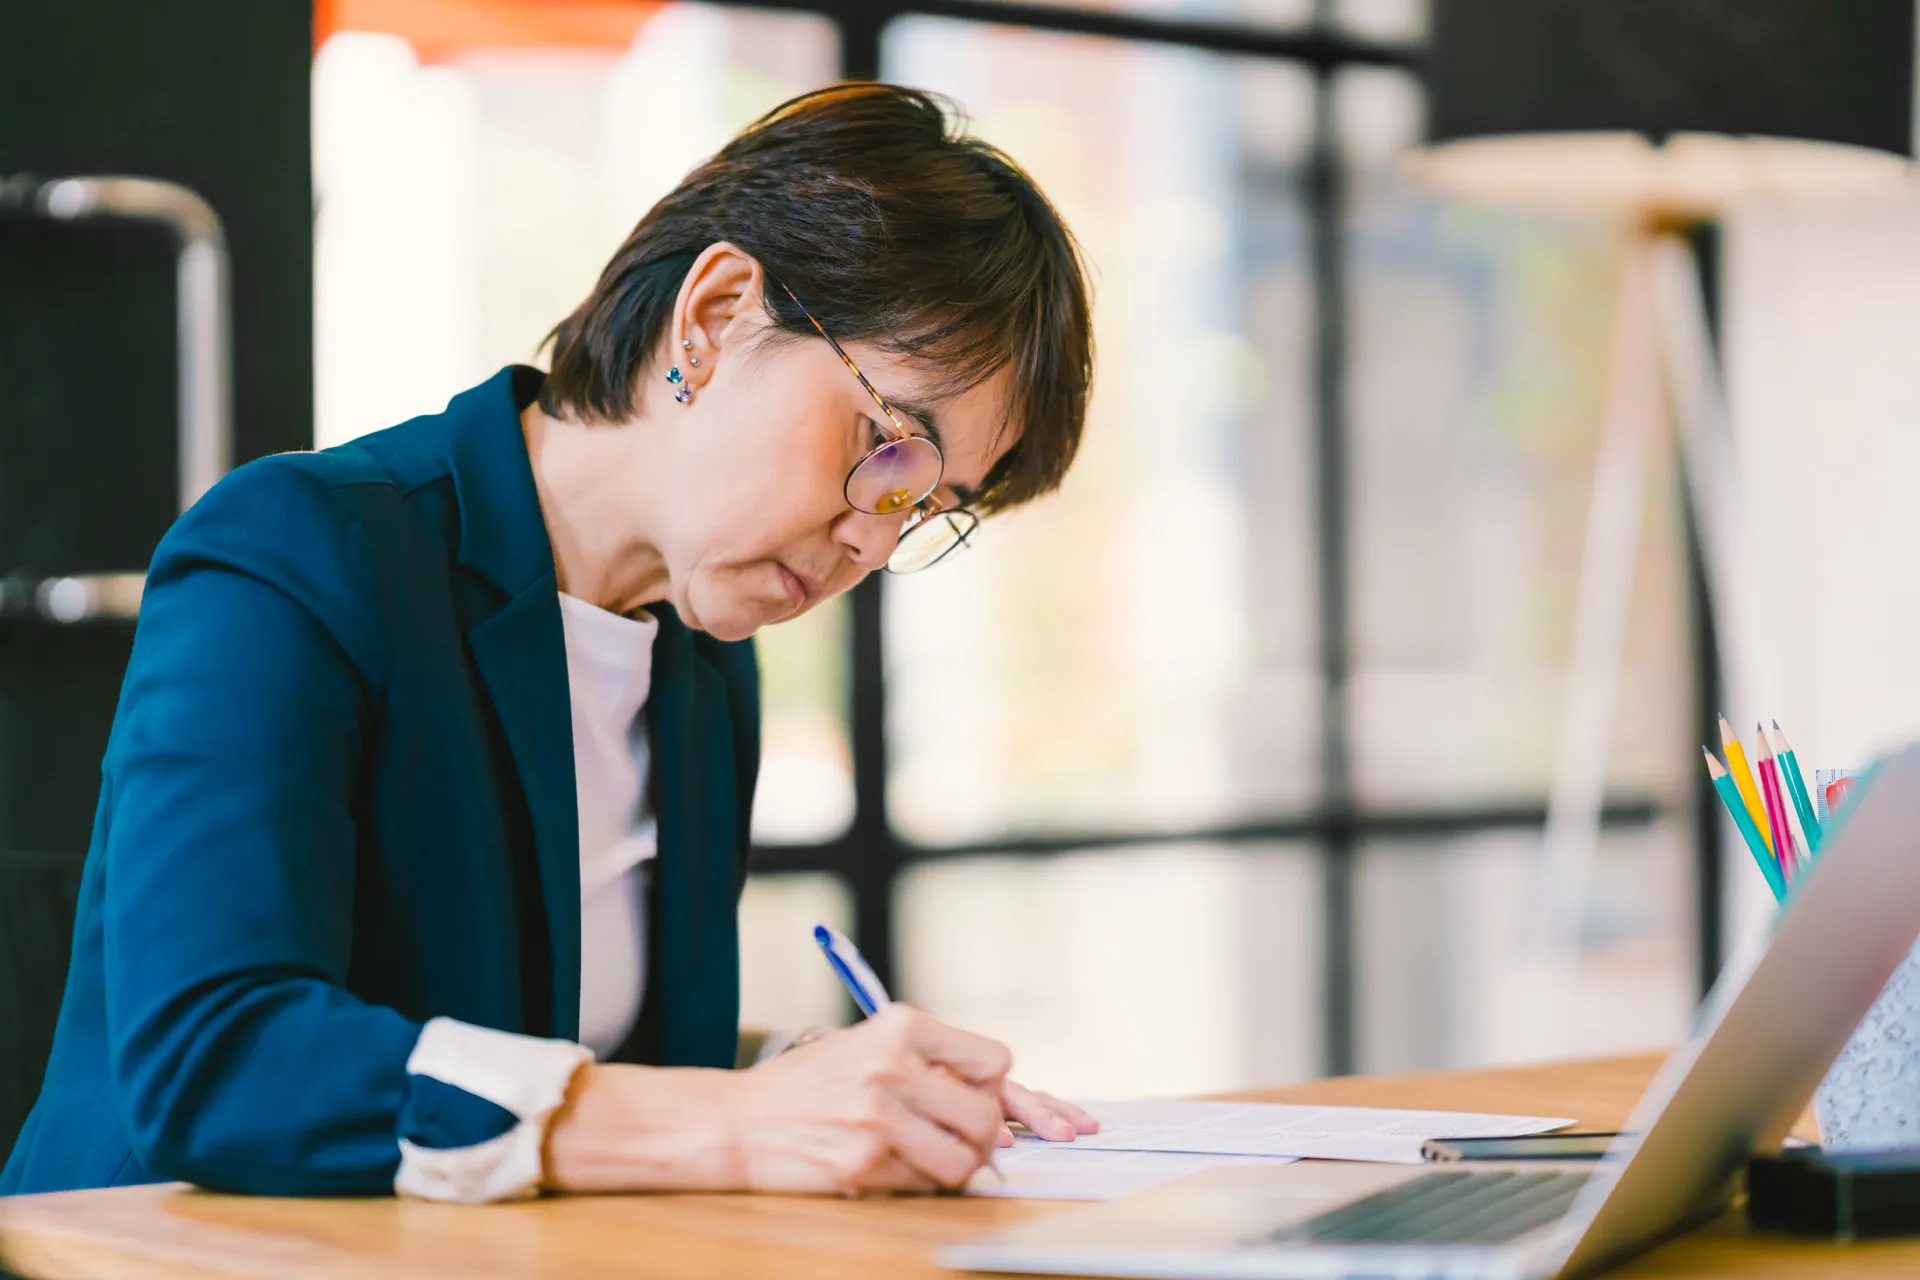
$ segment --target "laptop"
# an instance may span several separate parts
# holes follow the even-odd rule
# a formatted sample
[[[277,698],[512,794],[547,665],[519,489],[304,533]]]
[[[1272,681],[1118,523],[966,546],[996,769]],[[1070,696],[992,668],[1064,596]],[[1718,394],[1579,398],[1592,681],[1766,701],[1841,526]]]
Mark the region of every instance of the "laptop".
[[[1886,759],[1828,834],[1819,858],[1794,888],[1765,948],[1723,974],[1703,1006],[1694,1035],[1668,1057],[1622,1134],[1600,1161],[1391,1166],[1318,1161],[1215,1169],[1116,1201],[1050,1216],[942,1250],[939,1262],[956,1269],[1197,1280],[1377,1277],[1541,1278],[1590,1274],[1722,1211],[1750,1154],[1777,1150],[1836,1056],[1920,934],[1920,745]]]

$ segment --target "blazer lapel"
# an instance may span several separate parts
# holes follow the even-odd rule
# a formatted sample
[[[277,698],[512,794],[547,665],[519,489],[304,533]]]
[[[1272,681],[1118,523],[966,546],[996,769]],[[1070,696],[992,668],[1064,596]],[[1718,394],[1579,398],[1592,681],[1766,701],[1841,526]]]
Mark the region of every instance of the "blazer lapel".
[[[578,814],[563,631],[553,579],[547,576],[469,632],[469,643],[515,763],[532,827],[551,958],[551,1027],[546,1034],[570,1040],[578,1037],[581,948]]]
[[[552,554],[518,415],[537,395],[542,376],[538,370],[514,366],[453,400],[446,411],[448,446],[460,516],[458,560],[499,592],[472,609],[468,643],[511,753],[525,800],[534,842],[550,958],[550,1025],[543,1033],[570,1040],[578,1037],[581,944],[578,817],[565,647]]]
[[[735,793],[733,732],[723,675],[699,653],[692,634],[668,606],[653,607],[662,624],[654,647],[653,674],[647,709],[652,736],[653,795],[658,823],[658,860],[655,879],[655,967],[649,979],[649,998],[656,1002],[659,1065],[731,1065],[738,1032],[737,847],[738,798]]]

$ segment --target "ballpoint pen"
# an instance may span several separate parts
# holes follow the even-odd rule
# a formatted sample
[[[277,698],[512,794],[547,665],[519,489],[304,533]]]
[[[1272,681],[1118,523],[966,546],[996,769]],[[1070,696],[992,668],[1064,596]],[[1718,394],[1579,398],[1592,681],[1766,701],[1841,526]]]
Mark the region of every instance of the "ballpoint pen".
[[[891,1005],[892,1001],[881,981],[852,942],[836,930],[823,924],[815,926],[814,937],[824,955],[864,1017],[871,1017]]]
[[[870,1018],[891,1005],[892,1000],[879,978],[850,939],[822,923],[814,928],[814,938],[826,959],[864,1017]],[[985,1165],[1004,1185],[1006,1177],[990,1154]]]

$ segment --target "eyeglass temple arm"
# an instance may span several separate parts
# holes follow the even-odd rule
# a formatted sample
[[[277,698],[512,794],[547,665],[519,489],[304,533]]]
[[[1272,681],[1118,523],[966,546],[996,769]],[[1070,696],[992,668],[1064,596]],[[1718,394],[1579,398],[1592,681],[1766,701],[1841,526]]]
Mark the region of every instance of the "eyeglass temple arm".
[[[868,380],[845,350],[824,328],[784,282],[776,281],[798,309],[843,362],[882,410],[899,436],[912,435],[901,422],[897,412],[880,392]]]

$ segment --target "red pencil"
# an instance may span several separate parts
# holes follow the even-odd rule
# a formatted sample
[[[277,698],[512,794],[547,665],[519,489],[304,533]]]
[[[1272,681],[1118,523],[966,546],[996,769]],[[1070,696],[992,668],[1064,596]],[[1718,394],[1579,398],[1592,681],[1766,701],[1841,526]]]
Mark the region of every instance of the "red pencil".
[[[1762,796],[1768,813],[1769,821],[1776,834],[1775,849],[1783,876],[1791,883],[1798,868],[1797,847],[1794,840],[1777,763],[1763,729],[1760,735],[1760,748],[1756,764]]]

